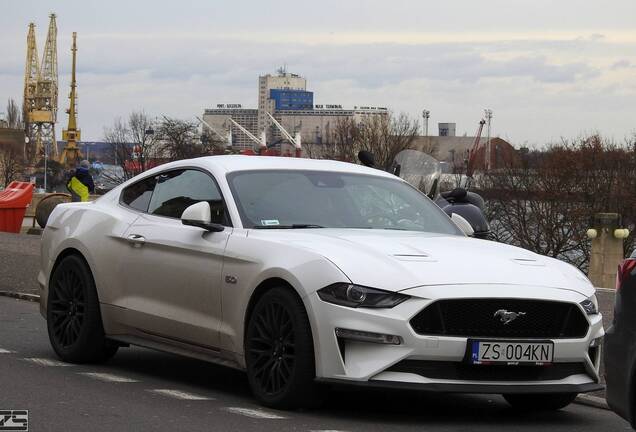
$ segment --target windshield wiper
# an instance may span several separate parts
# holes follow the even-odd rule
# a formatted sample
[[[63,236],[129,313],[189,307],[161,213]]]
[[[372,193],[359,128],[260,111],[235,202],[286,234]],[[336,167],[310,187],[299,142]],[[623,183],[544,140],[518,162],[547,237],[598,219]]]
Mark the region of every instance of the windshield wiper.
[[[260,225],[262,226],[256,225],[252,227],[255,229],[293,229],[316,228],[324,228],[323,226],[314,224],[292,224],[290,225]]]

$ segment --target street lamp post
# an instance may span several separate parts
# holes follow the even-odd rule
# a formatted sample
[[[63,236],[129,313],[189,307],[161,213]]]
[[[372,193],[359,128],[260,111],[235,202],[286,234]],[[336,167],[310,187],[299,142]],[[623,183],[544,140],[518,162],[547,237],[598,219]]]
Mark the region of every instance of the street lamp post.
[[[493,111],[490,109],[485,109],[484,111],[487,123],[487,138],[486,157],[485,170],[488,171],[491,169],[491,145],[490,141],[491,137],[491,122],[493,115]]]
[[[154,135],[154,131],[152,127],[152,124],[150,124],[147,129],[144,130],[142,146],[140,149],[139,160],[143,161],[144,167],[143,165],[143,169],[145,169],[145,163],[146,161],[144,159],[145,155],[143,154],[145,149],[146,143],[146,137],[148,136],[152,136]],[[140,168],[142,168],[141,165]]]
[[[430,116],[430,111],[425,109],[425,110],[422,111],[423,120],[424,136],[428,136],[428,123]]]
[[[44,146],[44,186],[44,193],[48,192],[47,191],[48,163],[48,148],[49,144],[48,141],[45,141]]]

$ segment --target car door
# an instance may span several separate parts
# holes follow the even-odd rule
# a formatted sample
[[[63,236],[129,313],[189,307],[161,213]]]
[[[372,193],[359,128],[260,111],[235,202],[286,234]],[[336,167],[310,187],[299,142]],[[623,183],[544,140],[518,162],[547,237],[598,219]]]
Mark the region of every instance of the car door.
[[[221,319],[221,307],[220,292],[224,251],[232,230],[221,193],[215,180],[209,173],[196,169],[182,169],[168,171],[155,176],[155,185],[148,207],[129,228],[125,235],[128,245],[124,252],[122,277],[126,299],[127,324],[144,333],[212,348],[219,347],[219,330]],[[203,229],[181,224],[180,216],[187,207],[201,201],[210,202],[212,209],[212,221],[227,226],[223,232],[209,232]]]

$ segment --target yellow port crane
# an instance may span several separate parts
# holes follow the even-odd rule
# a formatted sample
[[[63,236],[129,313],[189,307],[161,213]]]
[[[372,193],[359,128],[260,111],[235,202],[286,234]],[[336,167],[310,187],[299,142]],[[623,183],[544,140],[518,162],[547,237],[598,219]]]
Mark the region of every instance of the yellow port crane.
[[[35,27],[33,23],[29,24],[29,29],[27,39],[27,51],[25,71],[23,107],[24,111],[25,131],[29,141],[26,151],[27,158],[32,161],[48,154],[47,147],[57,156],[57,149],[55,137],[55,127],[57,111],[58,91],[57,49],[56,41],[57,37],[56,14],[51,14],[43,56],[40,64],[38,60],[35,33]]]
[[[80,150],[76,143],[81,139],[81,131],[77,127],[77,111],[76,106],[77,96],[76,89],[77,85],[76,78],[76,54],[77,50],[76,39],[77,33],[73,31],[72,54],[72,65],[71,90],[69,96],[70,101],[69,108],[66,112],[69,116],[67,129],[63,130],[62,137],[67,143],[60,156],[59,162],[67,169],[75,167],[77,163],[82,157]]]

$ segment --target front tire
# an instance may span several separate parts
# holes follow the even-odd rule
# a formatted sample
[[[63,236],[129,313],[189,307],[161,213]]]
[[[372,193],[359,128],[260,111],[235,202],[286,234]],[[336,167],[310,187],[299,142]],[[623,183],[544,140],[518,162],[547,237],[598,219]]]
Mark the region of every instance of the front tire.
[[[314,383],[315,373],[313,342],[309,321],[303,303],[295,293],[284,287],[276,287],[265,293],[257,302],[247,324],[245,343],[245,350],[248,380],[253,393],[264,406],[280,409],[290,409],[315,406],[320,398],[321,389]]]
[[[562,409],[572,403],[575,399],[577,395],[576,393],[558,393],[554,394],[506,394],[502,395],[509,404],[516,409],[527,411],[546,411]]]
[[[89,268],[83,259],[76,255],[69,255],[61,260],[55,269],[50,280],[47,304],[47,326],[50,343],[59,358],[66,362],[77,363],[100,362],[112,357],[118,350],[117,344],[105,338],[97,294],[93,278]]]

